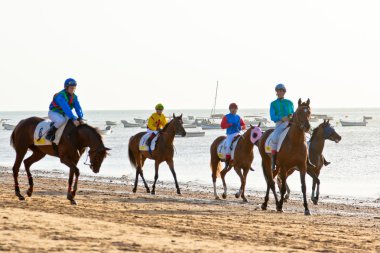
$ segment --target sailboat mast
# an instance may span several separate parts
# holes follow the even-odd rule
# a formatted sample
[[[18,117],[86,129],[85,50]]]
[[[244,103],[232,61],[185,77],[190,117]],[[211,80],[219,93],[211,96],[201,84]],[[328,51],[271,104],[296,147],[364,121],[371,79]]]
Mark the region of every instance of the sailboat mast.
[[[216,90],[215,94],[214,103],[213,107],[211,111],[211,116],[210,114],[211,118],[213,114],[215,114],[216,103],[217,101],[218,87],[218,79],[217,81]]]

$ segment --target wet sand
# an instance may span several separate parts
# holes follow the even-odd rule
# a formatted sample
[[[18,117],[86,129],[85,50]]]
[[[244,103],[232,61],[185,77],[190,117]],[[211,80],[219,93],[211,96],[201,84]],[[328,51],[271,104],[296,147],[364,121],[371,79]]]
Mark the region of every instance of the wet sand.
[[[214,200],[211,183],[207,188],[197,188],[182,184],[182,195],[177,195],[173,184],[158,184],[155,197],[146,193],[141,181],[136,195],[132,193],[131,180],[126,178],[115,180],[111,178],[88,177],[80,179],[77,197],[78,206],[71,206],[66,198],[67,178],[63,175],[51,173],[35,173],[34,180],[35,185],[33,197],[20,202],[14,195],[12,174],[10,168],[0,168],[0,251],[19,252],[114,252],[122,251],[137,252],[328,252],[380,252],[380,201],[368,201],[340,198],[322,198],[318,206],[310,204],[312,216],[304,216],[302,203],[300,195],[294,195],[289,202],[284,205],[284,213],[276,213],[273,199],[269,203],[268,211],[261,211],[260,206],[264,196],[262,192],[249,194],[249,203],[245,204],[235,198],[231,189],[226,200]],[[20,183],[23,194],[27,191],[27,180],[25,174],[20,174]]]

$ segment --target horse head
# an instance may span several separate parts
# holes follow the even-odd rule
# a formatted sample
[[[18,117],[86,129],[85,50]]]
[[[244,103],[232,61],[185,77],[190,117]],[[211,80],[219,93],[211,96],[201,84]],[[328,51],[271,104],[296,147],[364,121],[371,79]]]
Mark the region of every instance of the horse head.
[[[260,127],[261,123],[261,122],[256,126],[254,126],[250,124],[250,134],[249,132],[251,142],[255,145],[260,139],[261,138],[263,133]]]
[[[310,100],[309,98],[306,102],[302,102],[300,98],[298,101],[298,107],[292,118],[292,123],[299,127],[299,128],[305,132],[309,132],[311,127],[309,120],[310,120],[311,112],[310,104]]]
[[[324,120],[324,122],[320,124],[320,126],[323,130],[323,138],[327,140],[327,139],[336,142],[334,143],[338,143],[340,142],[342,138],[335,130],[330,124],[329,120]]]
[[[186,136],[186,132],[183,126],[182,114],[179,116],[177,118],[173,112],[173,118],[172,123],[174,126],[175,134],[177,135],[181,135],[182,137]]]

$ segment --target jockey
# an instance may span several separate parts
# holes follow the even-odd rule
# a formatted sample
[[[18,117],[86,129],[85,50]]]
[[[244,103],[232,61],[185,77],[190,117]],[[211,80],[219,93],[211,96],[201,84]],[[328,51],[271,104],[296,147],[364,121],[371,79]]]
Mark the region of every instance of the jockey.
[[[226,133],[227,135],[226,140],[226,144],[225,144],[227,148],[225,167],[228,167],[229,163],[234,161],[231,161],[231,149],[232,143],[235,137],[235,136],[239,135],[240,131],[246,129],[246,126],[243,120],[240,116],[236,114],[238,109],[238,108],[237,104],[233,103],[232,102],[229,106],[230,113],[226,115],[222,118],[221,127],[223,129],[227,129]]]
[[[289,121],[292,116],[294,112],[294,106],[291,101],[284,98],[286,91],[286,87],[282,84],[278,84],[275,88],[276,93],[278,98],[270,104],[270,114],[271,120],[276,123],[275,129],[273,133],[271,141],[272,157],[272,170],[275,170],[276,161],[277,153],[277,145],[281,134],[286,128],[289,124]]]
[[[151,152],[151,143],[154,138],[158,133],[158,132],[164,128],[167,123],[166,116],[162,113],[165,107],[161,104],[157,104],[155,107],[156,112],[151,115],[148,120],[147,131],[147,132],[151,134],[146,143],[149,149],[150,154]]]
[[[64,85],[64,89],[58,93],[55,94],[51,103],[49,107],[49,111],[48,115],[51,120],[54,124],[48,131],[45,138],[50,141],[54,141],[56,132],[58,128],[62,126],[66,122],[65,116],[72,120],[75,126],[79,126],[82,122],[83,114],[78,98],[75,94],[77,84],[75,80],[70,78],[65,81]],[[72,112],[73,107],[74,108],[78,117],[75,116]]]

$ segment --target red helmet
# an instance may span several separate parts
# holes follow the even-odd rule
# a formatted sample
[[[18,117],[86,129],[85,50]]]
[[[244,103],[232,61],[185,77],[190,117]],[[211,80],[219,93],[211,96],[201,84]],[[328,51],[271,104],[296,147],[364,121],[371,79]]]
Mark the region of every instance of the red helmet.
[[[232,109],[238,109],[238,107],[236,103],[231,103],[229,106],[230,111]]]

